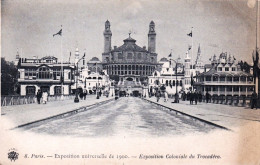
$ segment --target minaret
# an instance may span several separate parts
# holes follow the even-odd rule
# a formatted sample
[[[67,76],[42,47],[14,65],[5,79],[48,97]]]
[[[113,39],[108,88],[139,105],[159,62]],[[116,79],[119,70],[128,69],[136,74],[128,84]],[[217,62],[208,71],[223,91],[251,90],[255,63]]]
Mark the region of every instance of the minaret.
[[[109,53],[111,50],[111,43],[112,33],[110,29],[110,22],[107,20],[105,23],[105,29],[103,34],[104,36],[104,53]]]
[[[185,81],[184,85],[185,89],[189,88],[191,85],[191,81],[190,83],[191,77],[190,78],[191,74],[191,69],[190,71],[191,67],[191,58],[189,56],[188,50],[186,53],[186,56],[184,60],[185,64],[185,73],[184,78],[185,76]]]
[[[75,53],[75,63],[76,65],[79,60],[79,50],[80,49],[76,48]]]
[[[17,51],[15,62],[16,67],[17,66],[19,62],[19,58],[20,59],[18,48]]]
[[[149,52],[154,53],[156,52],[156,36],[155,27],[155,23],[152,21],[151,21],[149,26],[148,41],[148,50]]]

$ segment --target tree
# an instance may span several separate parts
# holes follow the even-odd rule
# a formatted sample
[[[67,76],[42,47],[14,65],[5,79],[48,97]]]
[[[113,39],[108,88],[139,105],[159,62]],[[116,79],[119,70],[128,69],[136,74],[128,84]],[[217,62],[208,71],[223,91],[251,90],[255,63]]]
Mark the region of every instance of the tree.
[[[11,95],[16,93],[15,89],[17,84],[17,79],[18,71],[16,67],[13,62],[9,62],[4,59],[6,58],[1,57],[1,95]]]

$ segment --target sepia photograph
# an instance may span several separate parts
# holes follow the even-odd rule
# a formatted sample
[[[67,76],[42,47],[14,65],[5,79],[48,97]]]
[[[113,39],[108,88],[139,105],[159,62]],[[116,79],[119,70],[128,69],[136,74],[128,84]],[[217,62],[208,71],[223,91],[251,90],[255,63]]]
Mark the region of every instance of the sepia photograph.
[[[0,134],[0,165],[13,164],[101,164],[109,165],[164,164],[213,164],[256,165],[260,164],[260,64],[259,60],[260,24],[259,0],[117,0],[74,0],[1,0],[1,101]]]

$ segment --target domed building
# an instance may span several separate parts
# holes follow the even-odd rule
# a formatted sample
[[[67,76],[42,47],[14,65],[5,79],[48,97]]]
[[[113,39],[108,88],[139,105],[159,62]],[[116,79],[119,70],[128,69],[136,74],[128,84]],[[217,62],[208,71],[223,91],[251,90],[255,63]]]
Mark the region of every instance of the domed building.
[[[157,66],[160,65],[157,61],[156,44],[156,40],[155,23],[152,21],[150,22],[148,36],[148,49],[146,49],[146,46],[141,47],[136,44],[136,40],[131,37],[131,33],[129,33],[129,37],[123,40],[124,44],[118,47],[116,45],[112,50],[111,45],[112,33],[110,27],[110,22],[106,20],[105,24],[104,37],[104,52],[102,55],[102,59],[103,69],[106,70],[111,79],[115,80],[120,91],[135,91],[140,93],[142,89],[142,85],[147,84],[147,80],[148,76],[152,75],[152,74]]]
[[[102,70],[102,64],[100,60],[96,57],[93,57],[92,59],[87,62],[87,65],[90,72],[96,72],[100,73]]]

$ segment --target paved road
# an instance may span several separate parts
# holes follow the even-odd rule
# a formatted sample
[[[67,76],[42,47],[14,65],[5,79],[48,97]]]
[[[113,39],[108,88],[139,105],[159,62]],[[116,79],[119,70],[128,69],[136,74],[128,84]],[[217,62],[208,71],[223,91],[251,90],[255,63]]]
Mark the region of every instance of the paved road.
[[[48,122],[40,125],[22,129],[39,133],[59,135],[67,135],[81,137],[102,137],[113,136],[136,137],[150,137],[183,135],[184,134],[205,133],[217,128],[198,122],[192,120],[186,117],[181,116],[160,108],[150,103],[144,101],[139,98],[129,97],[122,98],[89,110],[69,117]]]

